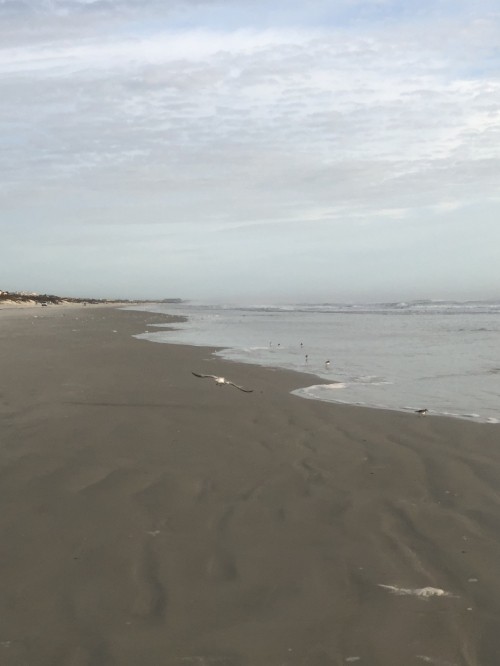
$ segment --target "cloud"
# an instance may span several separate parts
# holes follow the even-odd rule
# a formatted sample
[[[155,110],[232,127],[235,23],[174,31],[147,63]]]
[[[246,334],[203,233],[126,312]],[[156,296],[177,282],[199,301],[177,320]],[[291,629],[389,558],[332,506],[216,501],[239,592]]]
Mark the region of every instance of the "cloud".
[[[60,237],[99,243],[98,228],[107,229],[100,242],[108,247],[112,237],[125,248],[125,235],[109,230],[127,228],[131,239],[145,229],[141,252],[176,241],[176,248],[190,247],[195,233],[200,254],[212,246],[214,234],[268,233],[274,244],[285,227],[297,249],[304,245],[303,228],[339,230],[345,235],[361,221],[371,224],[400,224],[419,215],[445,215],[448,225],[469,206],[487,202],[497,206],[497,176],[500,169],[500,84],[496,41],[500,18],[492,3],[423,3],[351,1],[313,3],[307,19],[303,3],[248,2],[96,2],[49,0],[0,4],[0,22],[6,38],[0,50],[0,71],[3,104],[0,108],[0,201],[4,211],[0,226],[16,224],[43,230],[67,229]]]

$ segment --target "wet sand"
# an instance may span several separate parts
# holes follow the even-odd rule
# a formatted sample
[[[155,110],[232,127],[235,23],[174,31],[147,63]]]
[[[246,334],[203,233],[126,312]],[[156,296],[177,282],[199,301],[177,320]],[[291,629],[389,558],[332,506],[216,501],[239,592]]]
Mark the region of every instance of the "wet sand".
[[[496,666],[500,661],[500,426],[321,403],[289,395],[292,389],[318,381],[306,375],[223,362],[206,349],[157,344],[131,337],[166,319],[159,315],[98,307],[62,309],[53,307],[0,311],[0,664],[8,666],[205,666],[323,666],[355,663],[361,666]],[[223,375],[255,391],[248,394],[193,377],[191,370]]]

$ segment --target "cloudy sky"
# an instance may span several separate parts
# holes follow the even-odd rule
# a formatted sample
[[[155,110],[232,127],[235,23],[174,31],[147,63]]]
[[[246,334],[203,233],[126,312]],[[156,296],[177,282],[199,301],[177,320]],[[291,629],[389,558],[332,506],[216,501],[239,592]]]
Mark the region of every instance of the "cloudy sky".
[[[88,296],[161,298],[171,296],[226,302],[378,300],[421,298],[500,298],[500,6],[497,0],[127,0],[0,0],[0,288]]]

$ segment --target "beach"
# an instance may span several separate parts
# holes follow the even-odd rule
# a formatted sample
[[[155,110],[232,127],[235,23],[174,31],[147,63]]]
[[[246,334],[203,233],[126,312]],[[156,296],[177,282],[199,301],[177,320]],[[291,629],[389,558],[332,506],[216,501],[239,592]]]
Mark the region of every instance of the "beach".
[[[500,493],[500,425],[324,403],[289,393],[314,382],[309,375],[220,360],[210,348],[157,344],[132,337],[168,320],[164,315],[102,307],[0,309],[0,578],[0,664],[8,666],[178,666],[182,665],[265,666],[324,666],[354,663],[363,666],[497,666],[500,653]],[[192,371],[224,376],[254,392],[248,393],[192,376]]]

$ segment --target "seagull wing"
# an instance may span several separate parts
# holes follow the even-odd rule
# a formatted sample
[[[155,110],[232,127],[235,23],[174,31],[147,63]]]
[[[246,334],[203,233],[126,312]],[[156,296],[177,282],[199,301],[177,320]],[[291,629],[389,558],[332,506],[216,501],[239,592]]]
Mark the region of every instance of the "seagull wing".
[[[250,389],[246,389],[230,381],[226,381],[225,383],[235,387],[240,390],[244,392],[252,392],[254,391]]]
[[[193,372],[192,373],[193,375],[200,378],[211,378],[215,380],[219,378],[218,377],[214,375],[208,374],[201,374]]]

